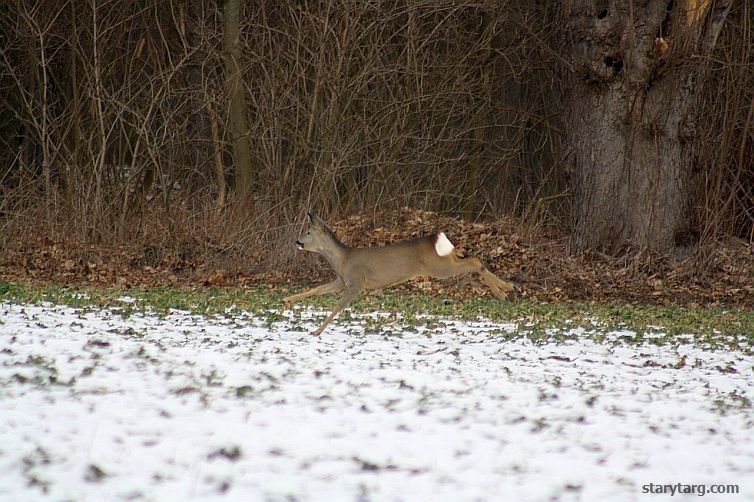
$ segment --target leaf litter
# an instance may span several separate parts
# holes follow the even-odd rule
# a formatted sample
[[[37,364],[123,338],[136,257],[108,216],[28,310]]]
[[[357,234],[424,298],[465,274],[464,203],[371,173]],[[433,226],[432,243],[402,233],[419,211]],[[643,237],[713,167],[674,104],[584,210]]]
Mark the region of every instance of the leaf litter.
[[[700,249],[680,247],[663,256],[629,251],[616,258],[594,253],[575,258],[569,254],[568,233],[552,227],[531,231],[510,218],[483,222],[471,222],[446,215],[406,207],[399,210],[356,215],[332,222],[333,229],[348,245],[379,246],[442,231],[450,238],[460,256],[477,256],[497,275],[516,284],[514,297],[552,302],[615,303],[669,305],[754,308],[754,244],[734,237]],[[261,283],[284,287],[332,278],[332,272],[324,260],[295,250],[294,242],[301,225],[293,225],[275,241],[260,239],[250,246],[229,242],[213,242],[193,236],[172,239],[167,246],[161,233],[158,242],[143,242],[138,239],[119,244],[95,244],[41,236],[36,240],[0,245],[0,280],[116,287],[182,286],[253,287]],[[398,288],[468,298],[488,295],[488,290],[467,279],[452,279],[444,281],[415,280]]]

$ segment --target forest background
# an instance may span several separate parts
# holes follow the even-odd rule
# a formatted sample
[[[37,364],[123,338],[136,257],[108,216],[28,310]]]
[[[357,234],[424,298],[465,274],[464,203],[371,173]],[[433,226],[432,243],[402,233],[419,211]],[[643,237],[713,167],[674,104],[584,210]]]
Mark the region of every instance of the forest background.
[[[51,0],[6,2],[0,8],[0,277],[131,286],[160,284],[233,285],[309,280],[329,274],[313,257],[303,257],[292,244],[310,209],[328,219],[347,243],[376,245],[444,229],[463,252],[481,256],[497,273],[518,283],[520,296],[557,300],[754,305],[754,65],[751,2],[715,0],[398,2],[320,1],[261,2],[177,0],[91,1]]]

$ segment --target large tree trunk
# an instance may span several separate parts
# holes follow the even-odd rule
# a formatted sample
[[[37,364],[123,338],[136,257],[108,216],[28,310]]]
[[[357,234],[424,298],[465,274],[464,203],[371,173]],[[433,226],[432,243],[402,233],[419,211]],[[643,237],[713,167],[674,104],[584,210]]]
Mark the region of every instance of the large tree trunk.
[[[566,54],[572,64],[565,107],[567,166],[573,190],[574,220],[572,251],[598,250],[613,253],[629,248],[663,251],[674,246],[678,238],[688,233],[691,198],[692,163],[696,146],[694,127],[700,94],[698,84],[706,62],[697,56],[711,52],[733,0],[659,0],[613,1],[575,0],[564,3],[562,14],[567,33]]]
[[[250,145],[248,136],[249,132],[246,103],[246,91],[241,76],[241,53],[239,44],[241,0],[225,0],[224,7],[224,46],[226,90],[228,94],[228,122],[230,131],[235,173],[234,177],[236,194],[240,203],[248,207],[252,205],[252,190],[254,178],[253,165]]]

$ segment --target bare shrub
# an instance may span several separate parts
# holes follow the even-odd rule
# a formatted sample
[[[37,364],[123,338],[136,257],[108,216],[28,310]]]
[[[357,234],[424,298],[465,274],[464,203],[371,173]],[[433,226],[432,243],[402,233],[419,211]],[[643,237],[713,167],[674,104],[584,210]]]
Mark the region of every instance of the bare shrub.
[[[0,13],[0,247],[25,248],[45,240],[166,250],[177,255],[189,248],[223,267],[252,268],[262,265],[294,265],[292,239],[307,210],[314,209],[330,219],[356,213],[364,214],[410,206],[475,220],[515,216],[533,231],[545,224],[568,225],[569,198],[561,167],[558,72],[567,64],[553,48],[553,2],[523,0],[459,2],[246,2],[241,19],[242,70],[248,93],[248,135],[254,166],[253,206],[239,207],[234,202],[234,174],[224,74],[222,2],[162,0],[106,1],[47,0],[5,3]],[[709,120],[699,124],[706,142],[699,160],[700,186],[699,226],[703,235],[730,233],[752,238],[751,120],[751,7],[747,0],[738,8],[711,65],[707,103]]]

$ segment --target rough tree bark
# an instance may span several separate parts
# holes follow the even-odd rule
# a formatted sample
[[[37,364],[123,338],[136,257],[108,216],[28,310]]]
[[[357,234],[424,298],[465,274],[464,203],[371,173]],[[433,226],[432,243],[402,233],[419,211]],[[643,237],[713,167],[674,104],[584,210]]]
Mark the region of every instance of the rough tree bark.
[[[246,91],[241,76],[241,53],[239,44],[241,0],[224,0],[224,50],[226,91],[228,95],[228,122],[234,162],[234,175],[235,188],[238,201],[248,207],[252,205],[254,174],[251,150],[248,138],[249,129],[247,116],[246,97]]]
[[[692,163],[696,145],[694,127],[700,94],[698,83],[707,63],[705,56],[712,52],[733,0],[567,0],[562,5],[562,25],[565,29],[565,58],[571,65],[567,86],[569,90],[564,103],[566,138],[566,166],[573,189],[574,215],[572,251],[577,254],[590,249],[613,253],[629,248],[662,251],[672,248],[689,229]]]

